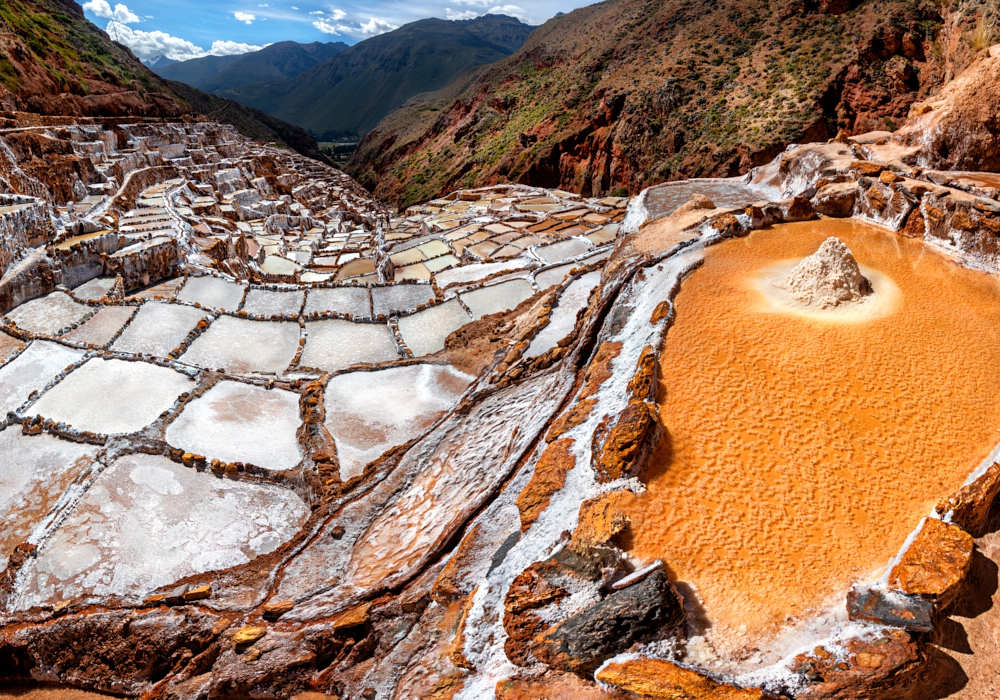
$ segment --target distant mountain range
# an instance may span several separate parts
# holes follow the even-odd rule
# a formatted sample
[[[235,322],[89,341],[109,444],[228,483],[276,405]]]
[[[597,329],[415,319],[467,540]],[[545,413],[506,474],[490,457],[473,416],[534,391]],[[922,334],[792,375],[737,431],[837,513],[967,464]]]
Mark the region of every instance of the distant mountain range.
[[[348,45],[342,42],[300,44],[292,41],[284,41],[267,46],[261,50],[239,55],[221,56],[211,56],[166,64],[147,65],[163,78],[184,83],[207,92],[217,93],[238,88],[247,84],[279,81],[296,76],[308,69],[329,59],[347,49]]]
[[[150,69],[161,68],[179,62],[166,56],[161,54],[141,62]]]
[[[257,109],[304,128],[322,140],[363,135],[389,113],[415,95],[442,89],[471,69],[497,61],[519,49],[534,28],[506,15],[488,15],[468,20],[424,19],[349,47],[342,43],[304,45],[285,41],[242,56],[212,56],[151,68],[164,78],[184,83]]]

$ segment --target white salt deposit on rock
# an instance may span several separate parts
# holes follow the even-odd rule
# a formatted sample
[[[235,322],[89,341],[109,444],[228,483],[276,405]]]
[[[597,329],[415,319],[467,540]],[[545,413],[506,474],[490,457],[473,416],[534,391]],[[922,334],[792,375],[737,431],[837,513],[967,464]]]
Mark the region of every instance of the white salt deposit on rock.
[[[830,237],[823,242],[817,252],[805,258],[785,277],[775,282],[776,286],[788,292],[795,301],[803,305],[822,308],[833,308],[845,303],[858,302],[873,292],[872,286],[868,279],[863,276],[855,259],[849,248],[836,237]]]

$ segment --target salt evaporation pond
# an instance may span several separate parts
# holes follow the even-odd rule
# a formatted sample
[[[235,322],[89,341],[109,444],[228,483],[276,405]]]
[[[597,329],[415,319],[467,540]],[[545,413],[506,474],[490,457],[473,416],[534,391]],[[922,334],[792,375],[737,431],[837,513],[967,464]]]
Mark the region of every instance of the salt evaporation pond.
[[[104,297],[109,290],[114,286],[115,278],[109,277],[91,279],[90,280],[74,288],[73,291],[76,296],[83,299],[94,300]]]
[[[7,562],[16,545],[26,541],[42,522],[70,484],[85,470],[91,467],[99,447],[67,441],[45,434],[34,436],[23,435],[19,425],[13,425],[0,432],[0,511],[5,514],[0,531],[0,573],[6,568]]]
[[[563,339],[573,331],[579,311],[586,308],[591,290],[600,282],[601,271],[592,271],[573,281],[560,296],[557,305],[552,311],[549,324],[542,329],[532,340],[524,356],[528,358],[539,356],[555,347],[559,340]]]
[[[438,352],[444,348],[444,342],[448,335],[473,320],[457,300],[453,299],[442,304],[437,305],[410,315],[400,317],[398,323],[399,331],[408,348],[418,357]]]
[[[1000,376],[1000,284],[995,276],[963,267],[921,242],[855,221],[826,220],[776,226],[706,248],[705,263],[685,280],[676,299],[676,321],[668,332],[660,360],[660,412],[670,440],[653,462],[645,494],[627,497],[631,526],[626,545],[631,554],[646,563],[662,558],[671,574],[703,608],[707,622],[689,645],[701,664],[774,663],[786,652],[779,635],[828,611],[843,615],[844,597],[852,583],[873,581],[936,503],[954,492],[997,445],[1000,416],[995,390]],[[877,313],[801,312],[781,307],[761,290],[760,279],[773,268],[811,255],[828,236],[838,236],[853,252],[865,274],[879,273],[899,289],[894,305]]]
[[[116,595],[140,598],[159,587],[187,576],[243,564],[278,547],[296,534],[310,511],[295,492],[277,486],[222,479],[179,465],[160,455],[134,454],[119,458],[100,475],[67,519],[41,547],[16,604],[20,610],[36,605],[50,605],[65,600]]]
[[[167,428],[165,441],[175,447],[221,461],[250,463],[268,470],[282,470],[294,468],[303,457],[295,434],[301,422],[298,394],[280,389],[268,389],[227,379],[218,383],[201,396],[190,402]]]
[[[326,425],[336,441],[341,479],[346,480],[361,474],[365,466],[391,448],[417,437],[430,428],[444,412],[451,409],[474,378],[448,365],[419,364],[371,371],[359,371],[338,375],[330,379],[325,390]]]
[[[651,188],[646,192],[645,205],[650,219],[667,216],[697,195],[707,196],[718,208],[735,208],[744,207],[760,200],[776,199],[775,193],[768,188],[748,184],[743,177],[684,180],[666,183]]]
[[[232,373],[259,373],[278,374],[284,371],[293,360],[298,350],[300,331],[299,325],[293,322],[261,321],[223,316],[214,321],[190,346],[180,358],[183,362],[210,369],[224,369]]]
[[[66,340],[76,343],[90,344],[103,347],[113,340],[138,310],[133,306],[105,306],[83,324],[64,336]]]
[[[460,298],[473,314],[476,320],[490,314],[511,310],[523,301],[533,296],[534,292],[529,282],[524,279],[516,279],[489,286],[484,287],[460,294]]]
[[[113,350],[126,353],[147,354],[166,357],[183,342],[201,319],[205,317],[205,311],[188,306],[158,302],[146,302],[112,346]]]
[[[90,307],[79,303],[63,292],[54,292],[48,295],[27,301],[4,315],[16,323],[19,328],[32,333],[54,335],[71,325],[78,323],[95,310]]]
[[[587,252],[592,250],[592,246],[585,241],[577,238],[571,238],[566,240],[560,241],[547,245],[539,247],[535,249],[535,254],[544,261],[548,263],[555,263],[570,258],[574,258]]]
[[[173,405],[179,395],[194,388],[194,381],[186,375],[171,369],[148,363],[114,359],[92,358],[76,369],[44,394],[27,412],[60,422],[64,422],[76,429],[105,435],[133,433],[145,428]]]
[[[357,318],[371,318],[371,307],[367,287],[335,287],[333,288],[323,288],[310,290],[307,295],[304,313],[308,315],[328,311],[343,314],[349,314]]]
[[[276,314],[280,315],[287,314],[298,315],[302,306],[304,298],[304,292],[300,290],[292,291],[281,291],[256,288],[251,288],[247,293],[243,308],[248,314],[269,316]]]
[[[399,355],[391,332],[385,323],[361,323],[338,319],[328,319],[306,323],[307,340],[299,365],[306,367],[318,368],[329,371],[336,371],[360,363],[376,363],[398,359]]]
[[[27,401],[31,393],[41,390],[68,366],[74,364],[84,357],[84,352],[50,342],[35,340],[22,352],[0,368],[0,415],[5,416],[9,412],[14,411]]]
[[[426,305],[434,301],[435,297],[434,291],[430,284],[399,284],[391,286],[372,288],[373,313],[376,317],[380,315],[388,316],[394,313],[415,309],[417,306]]]
[[[243,299],[246,286],[211,276],[189,277],[177,296],[178,301],[197,303],[204,307],[222,309],[232,311],[237,310]]]

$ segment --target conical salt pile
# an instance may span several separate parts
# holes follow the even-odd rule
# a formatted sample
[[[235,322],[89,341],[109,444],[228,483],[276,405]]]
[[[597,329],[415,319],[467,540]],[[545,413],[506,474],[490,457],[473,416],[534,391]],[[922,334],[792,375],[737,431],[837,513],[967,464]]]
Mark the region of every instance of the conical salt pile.
[[[776,286],[785,290],[798,302],[804,305],[824,309],[859,301],[873,291],[870,281],[863,276],[855,259],[849,248],[836,237],[830,237],[823,242],[815,254],[805,258],[783,279],[776,282]]]

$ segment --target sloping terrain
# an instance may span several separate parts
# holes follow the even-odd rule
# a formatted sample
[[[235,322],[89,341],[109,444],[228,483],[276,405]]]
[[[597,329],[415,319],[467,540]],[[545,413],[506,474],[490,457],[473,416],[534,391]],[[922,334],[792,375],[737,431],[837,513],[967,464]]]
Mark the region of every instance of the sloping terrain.
[[[533,28],[511,17],[489,15],[460,22],[432,19],[419,20],[391,32],[368,39],[293,78],[276,82],[253,84],[217,93],[306,128],[311,133],[325,137],[362,134],[372,128],[390,111],[414,95],[444,88],[471,68],[494,62],[508,55],[525,40]]]
[[[185,83],[205,91],[215,93],[253,83],[278,81],[295,76],[347,49],[347,45],[342,42],[300,44],[292,41],[276,43],[254,52],[233,56],[209,56],[176,63],[154,70],[164,78]]]
[[[387,118],[366,136],[347,167],[352,174],[384,200],[406,205],[454,187],[509,181],[564,188],[586,194],[639,191],[646,184],[670,179],[737,174],[771,159],[789,143],[829,138],[842,129],[850,133],[893,128],[904,120],[911,103],[941,85],[953,47],[935,42],[944,20],[937,5],[905,1],[859,4],[722,0],[709,4],[680,0],[611,0],[556,17],[535,31],[519,51],[487,70],[447,108],[413,102]],[[959,29],[955,43],[964,43]]]

